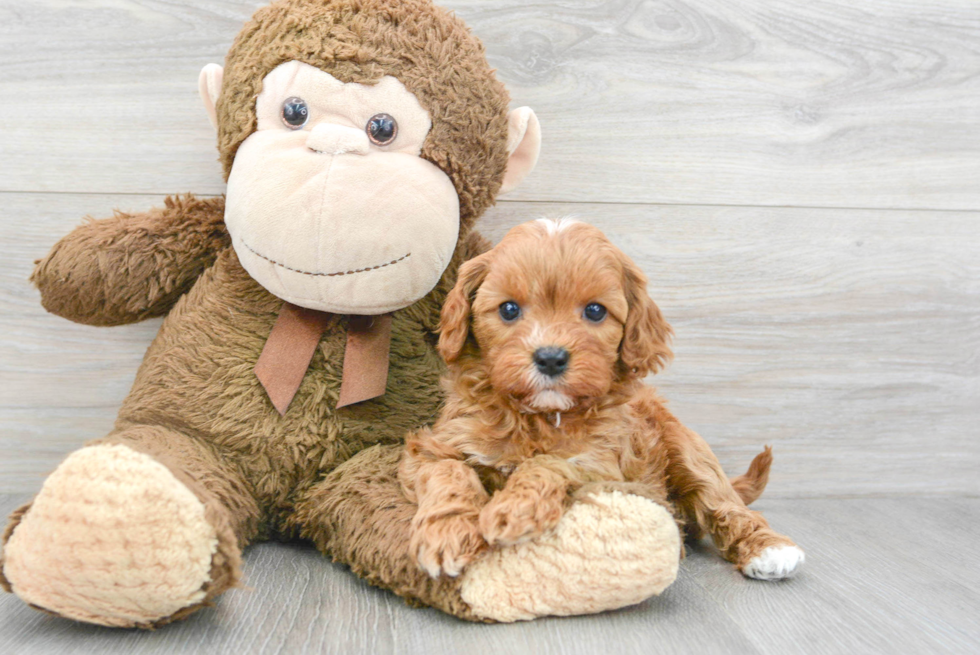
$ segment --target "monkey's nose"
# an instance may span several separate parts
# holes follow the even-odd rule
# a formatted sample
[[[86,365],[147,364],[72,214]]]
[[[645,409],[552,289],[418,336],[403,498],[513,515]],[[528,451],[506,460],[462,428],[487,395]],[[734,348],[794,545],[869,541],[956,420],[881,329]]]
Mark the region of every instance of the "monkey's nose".
[[[313,127],[309,134],[306,144],[310,149],[323,154],[339,155],[348,153],[366,155],[369,151],[369,141],[366,133],[362,130],[335,124],[320,124]]]
[[[533,360],[538,370],[542,373],[549,376],[554,377],[563,373],[567,368],[570,356],[567,350],[560,347],[551,346],[539,348],[533,352]]]

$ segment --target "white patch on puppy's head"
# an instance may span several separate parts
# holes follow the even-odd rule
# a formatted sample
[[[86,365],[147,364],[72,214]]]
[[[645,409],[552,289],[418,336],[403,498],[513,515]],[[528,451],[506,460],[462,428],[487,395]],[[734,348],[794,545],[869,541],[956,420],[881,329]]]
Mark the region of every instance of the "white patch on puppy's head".
[[[558,219],[546,218],[536,219],[536,223],[540,225],[544,228],[546,235],[551,236],[559,234],[573,225],[581,222],[572,216],[557,218]]]

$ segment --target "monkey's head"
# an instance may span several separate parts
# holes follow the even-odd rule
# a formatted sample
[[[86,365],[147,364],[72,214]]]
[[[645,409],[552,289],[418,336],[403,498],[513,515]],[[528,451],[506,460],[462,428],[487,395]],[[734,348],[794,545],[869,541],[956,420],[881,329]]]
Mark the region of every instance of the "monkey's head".
[[[259,10],[234,41],[224,69],[212,63],[201,72],[200,90],[218,134],[220,156],[228,184],[225,219],[236,253],[247,272],[273,294],[300,306],[338,313],[378,314],[405,307],[423,297],[436,285],[471,226],[499,194],[515,186],[534,167],[541,141],[535,114],[527,107],[508,112],[509,96],[488,65],[482,46],[458,18],[424,0],[281,0]]]

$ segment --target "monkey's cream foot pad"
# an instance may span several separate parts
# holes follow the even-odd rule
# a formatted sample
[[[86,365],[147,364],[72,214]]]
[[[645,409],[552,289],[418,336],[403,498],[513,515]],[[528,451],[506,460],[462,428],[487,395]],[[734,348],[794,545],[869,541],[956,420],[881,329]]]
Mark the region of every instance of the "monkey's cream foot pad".
[[[152,623],[204,599],[203,587],[210,579],[211,561],[219,543],[214,528],[206,521],[204,504],[165,467],[152,458],[121,445],[98,445],[81,449],[66,459],[49,478],[4,548],[4,574],[16,594],[26,602],[68,618],[111,626],[129,626]]]
[[[553,532],[533,541],[501,549],[470,565],[462,575],[461,596],[479,616],[502,622],[527,620],[542,616],[593,613],[633,605],[661,592],[675,580],[679,565],[681,542],[676,523],[666,509],[648,499],[615,491],[592,496],[592,503],[578,502],[569,509]]]

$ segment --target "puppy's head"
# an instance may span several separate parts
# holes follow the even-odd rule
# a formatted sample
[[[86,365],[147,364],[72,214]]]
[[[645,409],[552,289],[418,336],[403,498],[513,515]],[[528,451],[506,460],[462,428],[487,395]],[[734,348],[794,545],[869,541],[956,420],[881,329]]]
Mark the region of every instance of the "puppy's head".
[[[595,227],[575,221],[542,219],[514,227],[494,249],[464,264],[443,308],[439,349],[446,362],[475,363],[482,359],[495,392],[512,397],[533,411],[568,411],[609,393],[613,386],[656,372],[672,357],[668,342],[672,331],[647,293],[646,279],[641,270]]]

